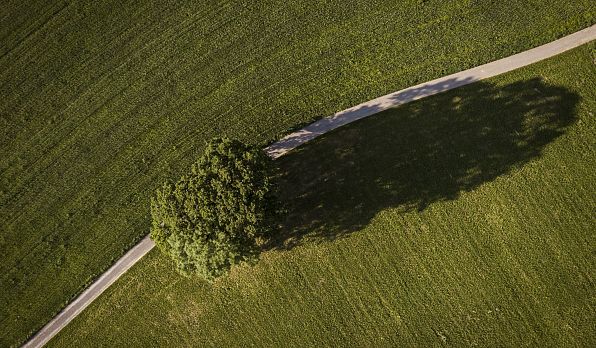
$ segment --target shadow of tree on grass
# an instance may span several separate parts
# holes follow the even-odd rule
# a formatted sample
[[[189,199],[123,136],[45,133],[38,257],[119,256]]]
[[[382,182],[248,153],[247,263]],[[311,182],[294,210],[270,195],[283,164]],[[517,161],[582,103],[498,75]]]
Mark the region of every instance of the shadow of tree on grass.
[[[266,244],[266,249],[288,249],[306,240],[317,241],[334,239],[361,229],[380,211],[391,207],[407,210],[423,210],[433,202],[456,199],[461,191],[467,191],[521,166],[540,155],[546,145],[561,135],[575,121],[575,109],[580,97],[564,88],[549,85],[537,78],[501,86],[480,82],[385,111],[322,136],[275,161],[281,198],[287,205],[288,214],[284,220],[282,232]]]

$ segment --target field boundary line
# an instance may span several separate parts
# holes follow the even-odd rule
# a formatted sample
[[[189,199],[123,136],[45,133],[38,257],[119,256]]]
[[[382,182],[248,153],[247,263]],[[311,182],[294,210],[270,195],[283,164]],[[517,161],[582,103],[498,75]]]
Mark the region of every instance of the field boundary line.
[[[430,96],[520,68],[554,56],[592,41],[596,39],[596,24],[577,32],[538,47],[498,60],[385,95],[352,107],[316,121],[299,130],[288,135],[264,149],[268,155],[274,159],[279,157],[301,145],[342,126],[391,108],[416,100]],[[43,346],[121,276],[153,248],[155,244],[147,235],[106,271],[40,330],[31,337],[22,347],[30,348]]]
[[[265,149],[268,155],[274,158],[281,156],[295,148],[322,135],[342,126],[391,108],[416,100],[420,99],[514,70],[551,57],[587,43],[596,39],[596,25],[587,28],[541,46],[473,68],[449,75],[388,94],[357,105],[336,113],[329,117],[323,118],[310,124],[305,127],[286,136]]]

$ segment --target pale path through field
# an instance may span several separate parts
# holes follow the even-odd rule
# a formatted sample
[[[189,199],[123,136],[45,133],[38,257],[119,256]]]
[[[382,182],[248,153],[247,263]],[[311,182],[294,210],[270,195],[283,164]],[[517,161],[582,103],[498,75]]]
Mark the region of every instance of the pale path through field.
[[[265,149],[268,155],[274,159],[311,140],[334,129],[393,107],[504,73],[536,62],[548,58],[596,39],[596,25],[590,27],[552,42],[509,57],[395,92],[355,106],[313,123],[283,138]],[[45,344],[113,283],[156,245],[147,236],[129,251],[104,273],[88,288],[30,339],[23,347],[40,347]]]
[[[336,113],[332,116],[324,118],[290,134],[265,149],[270,157],[276,158],[301,145],[313,139],[334,129],[393,107],[449,90],[504,73],[539,61],[548,58],[596,39],[596,25],[595,25],[550,43],[486,64],[391,93]]]

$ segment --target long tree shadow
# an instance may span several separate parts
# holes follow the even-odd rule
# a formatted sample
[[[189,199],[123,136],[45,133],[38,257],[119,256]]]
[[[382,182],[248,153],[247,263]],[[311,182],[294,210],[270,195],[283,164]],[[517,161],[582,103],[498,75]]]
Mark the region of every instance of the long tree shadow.
[[[546,145],[561,135],[575,121],[575,109],[580,97],[564,88],[549,85],[537,78],[502,86],[481,82],[391,109],[339,129],[310,142],[275,161],[281,197],[288,211],[280,234],[271,239],[266,248],[288,249],[306,240],[316,241],[334,239],[361,229],[381,210],[391,207],[404,210],[423,210],[433,202],[456,199],[461,191],[467,191],[521,166],[540,155]]]

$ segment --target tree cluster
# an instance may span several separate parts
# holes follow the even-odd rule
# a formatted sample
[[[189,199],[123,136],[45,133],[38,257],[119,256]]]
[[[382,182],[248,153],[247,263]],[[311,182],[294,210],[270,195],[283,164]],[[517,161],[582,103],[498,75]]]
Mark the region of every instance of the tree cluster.
[[[270,233],[274,227],[274,220],[276,205],[270,177],[270,159],[261,150],[227,138],[216,138],[209,142],[202,157],[192,167],[191,172],[174,183],[167,183],[163,185],[151,202],[152,225],[150,235],[160,249],[174,260],[179,271],[186,275],[198,275],[208,280],[212,280],[228,272],[232,266],[241,262],[255,262],[259,254],[259,241]]]

